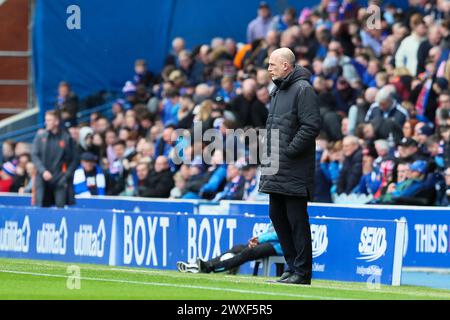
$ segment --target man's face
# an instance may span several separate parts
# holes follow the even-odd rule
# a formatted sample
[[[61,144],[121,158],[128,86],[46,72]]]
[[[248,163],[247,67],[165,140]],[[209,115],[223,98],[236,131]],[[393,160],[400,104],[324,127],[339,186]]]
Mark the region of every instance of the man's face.
[[[125,151],[125,147],[123,145],[119,144],[117,145],[115,145],[113,149],[114,149],[114,152],[119,159],[123,158]]]
[[[249,181],[253,179],[256,175],[256,169],[254,168],[250,168],[248,169],[243,171],[243,175],[245,179],[245,180]]]
[[[141,180],[141,181],[146,179],[148,175],[148,166],[145,164],[139,164],[136,168],[136,173],[139,180]]]
[[[155,162],[155,170],[156,172],[160,172],[165,170],[167,169],[168,165],[166,158],[162,157],[158,157]]]
[[[409,166],[405,164],[400,164],[397,169],[397,182],[402,182],[409,178],[410,173]]]
[[[272,80],[282,79],[283,78],[287,75],[288,65],[287,61],[282,61],[278,55],[276,54],[272,54],[269,59],[269,63],[268,70]]]
[[[379,103],[380,108],[382,111],[386,111],[389,110],[390,106],[392,105],[392,101],[388,100],[384,100]]]
[[[445,109],[450,109],[450,96],[444,94],[439,97],[439,103],[440,107],[441,107]]]
[[[343,146],[343,150],[344,156],[348,157],[352,155],[357,148],[357,145],[354,143],[349,141],[345,141],[344,139]]]
[[[399,146],[399,154],[401,158],[406,158],[417,152],[417,147],[413,146]]]
[[[81,164],[83,168],[86,172],[90,172],[94,170],[95,166],[95,162],[82,160],[81,163]]]
[[[263,18],[265,19],[265,18],[269,17],[270,13],[270,10],[268,8],[264,7],[258,9],[258,15]]]
[[[58,87],[58,93],[60,97],[67,97],[69,95],[70,91],[68,87],[65,85],[63,85]]]
[[[45,120],[46,130],[48,131],[52,131],[56,129],[59,125],[59,121],[58,120],[55,116],[51,115],[45,115]]]
[[[445,181],[447,186],[450,186],[450,168],[448,168],[445,172]]]
[[[229,165],[227,171],[227,180],[229,180],[229,181],[233,179],[239,175],[239,171],[237,167],[233,165]]]

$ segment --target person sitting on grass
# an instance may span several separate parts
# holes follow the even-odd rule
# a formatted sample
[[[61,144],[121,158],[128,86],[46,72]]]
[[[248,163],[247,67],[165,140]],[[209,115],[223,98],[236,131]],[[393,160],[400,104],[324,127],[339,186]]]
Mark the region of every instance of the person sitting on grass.
[[[228,271],[235,273],[240,266],[247,262],[277,255],[282,256],[283,254],[277,235],[271,223],[265,232],[258,236],[253,237],[249,239],[247,244],[236,245],[221,255],[208,261],[203,261],[199,257],[195,263],[188,263],[180,261],[177,262],[177,268],[180,272],[187,273],[209,273],[213,272],[215,273]]]

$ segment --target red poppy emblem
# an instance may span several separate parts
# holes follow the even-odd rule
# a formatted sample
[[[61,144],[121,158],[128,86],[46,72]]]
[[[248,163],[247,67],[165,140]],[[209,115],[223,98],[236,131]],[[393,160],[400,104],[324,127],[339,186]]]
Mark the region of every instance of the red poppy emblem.
[[[60,148],[64,149],[65,145],[65,141],[64,140],[60,140],[59,144]]]

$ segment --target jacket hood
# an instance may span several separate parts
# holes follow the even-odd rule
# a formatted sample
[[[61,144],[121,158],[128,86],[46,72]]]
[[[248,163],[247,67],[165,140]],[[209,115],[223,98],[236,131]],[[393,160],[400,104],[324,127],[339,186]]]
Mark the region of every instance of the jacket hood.
[[[79,143],[82,148],[85,149],[87,148],[86,143],[86,138],[89,134],[92,135],[93,135],[94,132],[92,128],[88,127],[83,127],[80,129],[79,136]]]
[[[285,89],[289,87],[292,84],[298,81],[303,80],[310,82],[311,75],[312,75],[310,71],[307,69],[298,65],[296,65],[293,71],[289,75],[284,78],[279,80],[275,80],[274,82],[278,89]]]

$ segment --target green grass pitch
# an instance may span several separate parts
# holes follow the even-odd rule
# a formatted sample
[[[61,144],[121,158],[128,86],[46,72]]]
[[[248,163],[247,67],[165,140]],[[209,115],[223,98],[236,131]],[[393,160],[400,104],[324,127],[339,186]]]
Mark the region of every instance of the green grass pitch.
[[[313,280],[311,286],[288,285],[267,282],[275,278],[256,277],[244,275],[210,274],[184,274],[174,271],[165,271],[148,269],[126,268],[79,264],[79,279],[70,279],[72,264],[54,262],[6,259],[0,259],[0,299],[72,299],[93,300],[114,299],[179,300],[193,300],[202,299],[227,300],[242,299],[249,300],[302,299],[313,300],[320,299],[386,299],[390,300],[395,299],[450,299],[450,291],[433,289],[423,287],[403,286],[398,287],[382,286],[378,288],[370,288],[364,283],[357,283]]]

